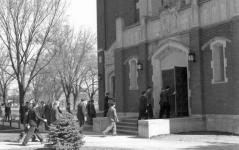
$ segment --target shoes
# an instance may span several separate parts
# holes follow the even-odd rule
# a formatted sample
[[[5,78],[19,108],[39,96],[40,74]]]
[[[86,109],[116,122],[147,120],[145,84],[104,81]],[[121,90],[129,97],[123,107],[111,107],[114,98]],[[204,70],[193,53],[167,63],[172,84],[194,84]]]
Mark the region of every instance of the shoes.
[[[104,132],[102,132],[103,136],[106,136],[106,133]]]
[[[116,132],[115,134],[112,134],[112,136],[117,136]]]

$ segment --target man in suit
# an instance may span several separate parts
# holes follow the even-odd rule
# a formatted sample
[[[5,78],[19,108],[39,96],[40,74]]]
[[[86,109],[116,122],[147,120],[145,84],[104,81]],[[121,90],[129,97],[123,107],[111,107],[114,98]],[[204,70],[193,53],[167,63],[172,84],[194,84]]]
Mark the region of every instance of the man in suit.
[[[28,123],[30,127],[25,138],[24,139],[22,145],[24,145],[25,146],[28,142],[31,137],[35,134],[38,138],[41,141],[39,142],[43,142],[43,138],[41,136],[38,132],[35,132],[35,131],[37,127],[38,120],[40,120],[44,122],[47,122],[47,120],[41,117],[37,111],[36,108],[36,103],[33,101],[30,102],[30,107],[27,118],[27,123]]]
[[[77,109],[77,117],[79,122],[79,126],[82,127],[85,123],[87,115],[87,112],[86,107],[87,103],[86,103],[85,99],[81,99],[81,102],[78,104]]]
[[[148,87],[146,91],[147,99],[147,117],[148,119],[152,119],[153,117],[153,103],[154,103],[152,95],[152,88],[150,87]]]
[[[161,119],[166,111],[166,117],[169,118],[170,118],[170,100],[172,96],[176,94],[176,92],[173,92],[171,88],[169,86],[165,86],[167,87],[161,91],[160,98],[160,103],[159,101],[160,106],[160,110],[159,119],[160,117]]]
[[[109,106],[108,102],[110,98],[109,95],[109,94],[110,93],[106,92],[104,100],[104,117],[108,116],[107,115],[107,111],[108,113]]]
[[[147,110],[147,100],[146,93],[144,90],[141,94],[139,101],[139,115],[138,120],[141,120],[142,118],[145,119],[148,117],[146,116]]]

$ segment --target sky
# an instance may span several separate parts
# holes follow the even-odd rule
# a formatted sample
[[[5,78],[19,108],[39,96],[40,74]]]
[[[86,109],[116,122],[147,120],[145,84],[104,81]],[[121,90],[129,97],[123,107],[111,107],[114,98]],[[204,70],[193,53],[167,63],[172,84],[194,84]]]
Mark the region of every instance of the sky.
[[[66,11],[66,15],[70,18],[68,18],[69,24],[75,28],[77,30],[82,27],[84,28],[88,28],[94,32],[95,34],[96,32],[96,1],[98,0],[69,0],[69,3]]]
[[[68,18],[67,20],[70,26],[74,27],[74,28],[76,31],[83,27],[84,28],[89,29],[94,33],[96,34],[97,29],[96,24],[97,24],[96,13],[96,1],[98,0],[68,0],[66,1],[70,3],[67,3],[66,10],[66,15]],[[17,88],[17,84],[16,83],[12,83],[10,91],[10,93],[15,92],[14,90]]]

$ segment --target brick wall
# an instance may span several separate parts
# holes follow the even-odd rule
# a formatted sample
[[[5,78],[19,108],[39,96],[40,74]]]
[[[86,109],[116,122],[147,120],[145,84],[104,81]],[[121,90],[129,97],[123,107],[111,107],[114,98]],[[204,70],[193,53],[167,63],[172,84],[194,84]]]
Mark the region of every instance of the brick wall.
[[[203,100],[202,93],[203,89],[202,88],[202,78],[201,78],[203,70],[201,66],[202,66],[203,61],[201,60],[200,43],[200,32],[199,28],[195,28],[191,30],[190,31],[190,52],[191,52],[195,53],[196,57],[196,62],[189,62],[189,69],[190,75],[189,88],[191,91],[190,104],[191,110],[191,114],[201,114],[203,113],[203,109],[202,98]]]
[[[204,103],[205,109],[205,113],[210,114],[232,114],[234,115],[239,114],[239,100],[238,102],[239,96],[238,92],[239,86],[239,75],[238,77],[239,69],[239,64],[238,60],[239,52],[238,50],[239,46],[238,42],[239,40],[239,19],[233,19],[232,21],[218,25],[212,26],[205,28],[201,29],[201,39],[200,43],[203,44],[213,38],[217,36],[222,36],[227,38],[231,40],[231,43],[227,43],[225,53],[227,60],[227,65],[226,72],[228,80],[228,83],[216,84],[211,84],[212,76],[212,69],[211,67],[212,53],[209,46],[202,52],[203,82]]]
[[[136,18],[136,0],[97,0],[97,33],[98,49],[107,50],[112,44],[115,41],[116,37],[116,28],[115,21],[118,16],[123,17],[125,21],[125,25],[127,26],[132,24],[135,23]],[[101,76],[102,80],[100,80],[99,85],[99,102],[100,107],[101,111],[103,108],[104,100],[103,102],[105,90],[104,73],[104,54],[99,52],[98,56],[101,56],[103,60],[101,64],[98,64],[99,73]]]
[[[147,44],[143,43],[142,44],[132,47],[118,51],[116,51],[115,55],[116,71],[115,69],[116,79],[116,92],[117,106],[118,110],[122,112],[138,112],[138,101],[141,91],[145,90],[147,86],[147,78],[146,80],[147,74],[147,68],[146,64],[147,64],[146,60],[147,56]],[[139,88],[136,90],[131,90],[129,89],[130,85],[129,76],[129,65],[127,59],[128,61],[131,56],[134,56],[138,58],[139,62],[143,64],[143,69],[142,71],[138,71],[138,84]],[[121,66],[118,65],[123,65]]]

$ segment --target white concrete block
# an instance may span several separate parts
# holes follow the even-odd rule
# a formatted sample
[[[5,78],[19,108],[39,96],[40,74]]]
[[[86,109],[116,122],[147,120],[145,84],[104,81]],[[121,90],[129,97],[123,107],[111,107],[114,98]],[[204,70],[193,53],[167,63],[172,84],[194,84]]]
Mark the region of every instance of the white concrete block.
[[[145,120],[139,120],[138,125],[138,135],[141,137],[149,138],[154,136],[166,134],[177,133],[195,131],[204,131],[205,129],[205,125],[203,121],[202,117],[187,117],[183,118],[177,118],[163,119]]]

